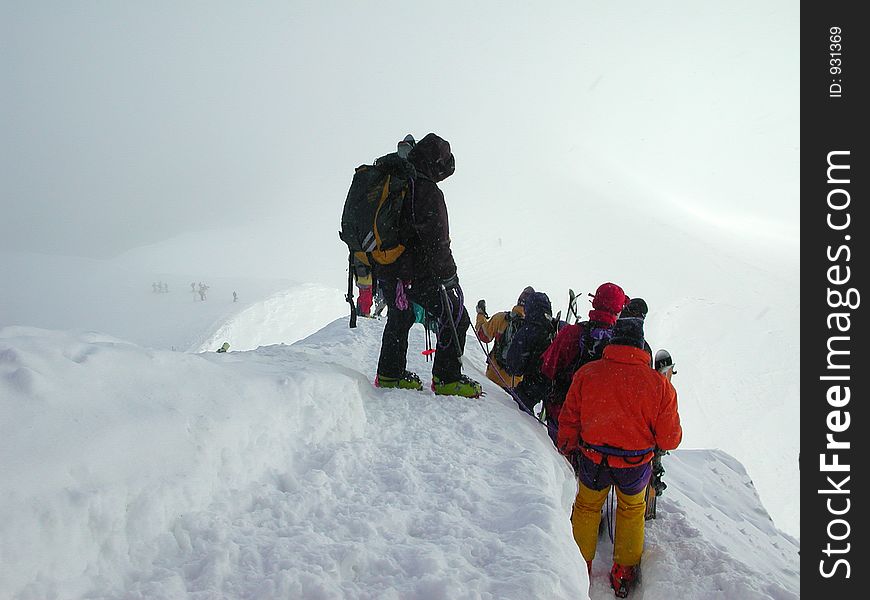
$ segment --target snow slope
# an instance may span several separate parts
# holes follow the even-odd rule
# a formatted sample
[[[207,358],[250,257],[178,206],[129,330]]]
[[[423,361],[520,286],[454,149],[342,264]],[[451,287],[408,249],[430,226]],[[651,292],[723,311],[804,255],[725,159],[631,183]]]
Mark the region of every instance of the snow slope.
[[[200,352],[218,348],[225,341],[231,341],[231,348],[238,350],[249,350],[268,345],[294,342],[312,333],[322,324],[330,321],[350,308],[339,290],[316,284],[304,284],[294,286],[272,295],[241,310],[206,336],[205,341],[190,350]]]
[[[653,186],[618,168],[598,165],[597,178],[580,178],[576,170],[595,158],[555,154],[541,170],[509,172],[496,179],[483,177],[491,165],[487,160],[461,168],[442,184],[450,215],[451,244],[469,308],[484,297],[491,311],[509,309],[526,284],[548,293],[556,311],[565,311],[569,286],[584,297],[608,280],[619,284],[631,295],[645,298],[650,308],[644,331],[653,348],[669,348],[678,364],[676,384],[682,404],[687,445],[723,449],[744,464],[777,525],[794,536],[800,535],[799,446],[800,283],[797,232],[737,218],[712,218],[696,211],[691,198],[679,197],[665,181]],[[336,238],[333,228],[305,232],[309,236],[320,234],[321,242],[300,261],[297,241],[281,230],[285,224],[278,220],[259,232],[252,226],[192,233],[126,253],[116,261],[135,271],[175,268],[218,273],[228,277],[257,276],[276,277],[289,273],[297,280],[340,289],[345,281],[346,249]],[[338,173],[328,189],[338,215],[347,184],[345,173]],[[336,296],[330,299],[337,307],[334,318],[346,310]],[[583,317],[590,305],[580,301]]]
[[[148,349],[105,336],[9,327],[0,330],[0,574],[0,596],[16,599],[85,598],[387,598],[574,599],[586,597],[587,577],[567,521],[575,485],[568,464],[555,452],[542,425],[518,411],[505,394],[486,381],[487,396],[480,401],[436,397],[429,392],[381,391],[371,386],[383,322],[364,319],[351,331],[342,318],[300,342],[243,352],[193,354]],[[659,505],[660,518],[648,525],[645,578],[637,598],[798,598],[798,543],[774,528],[743,468],[732,458],[719,451],[682,450],[666,459],[668,490]],[[589,598],[612,598],[605,581],[609,548],[605,537],[595,564]],[[421,328],[413,329],[409,365],[426,374]],[[465,369],[480,370],[483,362],[470,355]]]
[[[263,344],[289,343],[305,337],[347,310],[343,292],[337,288],[316,284],[302,284],[283,278],[254,278],[235,274],[229,276],[214,268],[191,269],[186,261],[156,260],[147,268],[127,257],[111,260],[19,253],[0,253],[0,280],[5,284],[0,298],[0,326],[21,325],[63,330],[91,330],[105,333],[146,347],[196,352],[216,348],[228,339],[234,349],[251,349]],[[191,292],[190,283],[210,285],[205,302]],[[153,293],[152,283],[167,283],[170,293]],[[238,302],[233,302],[233,291],[238,293]]]
[[[702,222],[643,212],[643,207],[629,205],[633,190],[570,188],[530,190],[520,182],[509,190],[482,190],[485,194],[544,195],[563,200],[547,211],[561,217],[542,219],[533,203],[518,213],[507,228],[482,234],[477,225],[488,222],[489,206],[474,199],[473,180],[454,183],[452,178],[443,185],[450,207],[454,251],[468,307],[485,297],[491,311],[509,308],[522,288],[530,284],[550,294],[555,310],[564,311],[569,286],[584,296],[606,280],[621,284],[629,294],[644,297],[651,308],[644,331],[653,348],[668,348],[675,358],[678,373],[674,381],[678,391],[687,447],[722,448],[745,466],[778,527],[797,537],[800,531],[799,451],[799,277],[797,260],[783,255],[790,245],[704,226]],[[260,345],[294,342],[348,311],[344,296],[346,249],[337,241],[300,260],[284,235],[255,235],[245,228],[234,231],[197,232],[104,261],[59,257],[0,253],[0,280],[8,284],[0,298],[0,324],[99,331],[149,347],[196,351],[215,348],[227,340],[233,349],[252,349]],[[202,279],[212,285],[207,302],[192,302],[188,284]],[[157,279],[170,283],[171,294],[152,294],[151,283]],[[467,354],[481,359],[480,350],[472,345]],[[584,218],[591,213],[602,222],[591,225]],[[538,184],[560,186],[565,182],[556,179]],[[240,294],[240,303],[231,303],[234,289]],[[581,315],[591,307],[581,299]]]

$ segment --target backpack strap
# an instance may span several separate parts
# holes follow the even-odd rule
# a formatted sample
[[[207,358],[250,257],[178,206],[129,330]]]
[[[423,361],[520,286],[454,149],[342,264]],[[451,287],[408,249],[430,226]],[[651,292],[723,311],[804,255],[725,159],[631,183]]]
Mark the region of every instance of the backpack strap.
[[[574,371],[585,362],[586,356],[591,353],[591,347],[594,343],[591,338],[589,322],[581,323],[581,332],[578,338],[579,349],[576,364],[577,365]]]
[[[570,364],[569,368],[572,377],[581,366],[587,362],[586,357],[587,352],[591,353],[590,347],[594,344],[594,340],[591,339],[589,323],[588,321],[577,324],[581,327],[580,335],[578,337],[578,352],[576,357]],[[589,343],[591,340],[592,344]]]

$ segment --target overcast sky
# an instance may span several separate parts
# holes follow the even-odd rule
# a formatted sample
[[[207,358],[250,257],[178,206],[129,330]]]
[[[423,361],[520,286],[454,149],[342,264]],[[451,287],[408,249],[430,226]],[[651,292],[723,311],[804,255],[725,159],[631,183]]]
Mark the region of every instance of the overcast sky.
[[[353,168],[391,150],[404,133],[437,132],[452,143],[458,171],[445,185],[449,206],[455,197],[475,206],[468,218],[499,218],[532,201],[545,209],[583,202],[594,188],[618,181],[625,203],[715,226],[796,243],[798,236],[799,5],[793,1],[533,2],[222,2],[212,1],[86,2],[0,1],[0,72],[2,76],[0,249],[106,257],[190,231],[241,224],[288,223],[288,229],[334,238]]]

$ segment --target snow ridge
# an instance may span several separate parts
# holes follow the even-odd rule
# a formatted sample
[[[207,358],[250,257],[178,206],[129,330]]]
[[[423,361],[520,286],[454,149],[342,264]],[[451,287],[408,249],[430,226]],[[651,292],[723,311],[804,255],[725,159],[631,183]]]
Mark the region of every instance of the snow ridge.
[[[557,454],[540,423],[518,411],[508,396],[486,381],[486,398],[476,401],[417,392],[375,389],[371,384],[384,323],[366,318],[352,331],[342,318],[294,345],[275,345],[244,352],[190,354],[149,350],[105,336],[13,327],[0,329],[0,476],[7,483],[0,492],[0,596],[14,598],[117,598],[492,599],[552,599],[613,598],[606,581],[611,549],[605,535],[595,561],[591,588],[568,519],[576,485],[567,462]],[[797,542],[775,529],[741,465],[721,451],[677,451],[666,459],[668,490],[659,503],[659,520],[648,523],[642,598],[798,598]],[[408,364],[427,380],[422,330],[413,329]],[[482,366],[473,356],[465,366],[470,373]]]

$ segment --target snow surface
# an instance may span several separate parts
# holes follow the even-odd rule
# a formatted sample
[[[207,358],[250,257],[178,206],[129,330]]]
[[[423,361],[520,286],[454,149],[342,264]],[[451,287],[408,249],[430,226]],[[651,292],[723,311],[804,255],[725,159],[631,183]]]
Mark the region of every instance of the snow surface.
[[[430,392],[384,391],[371,386],[383,322],[364,318],[353,331],[342,318],[295,344],[268,346],[245,352],[196,354],[150,349],[101,334],[65,332],[14,326],[0,330],[0,584],[0,597],[19,599],[84,598],[283,598],[546,599],[613,598],[606,582],[610,548],[606,535],[600,544],[590,589],[583,562],[571,536],[569,513],[575,486],[568,464],[556,453],[542,425],[517,410],[509,397],[484,379],[487,395],[482,400],[436,397]],[[775,528],[741,465],[721,451],[681,450],[666,458],[668,490],[659,503],[659,519],[648,523],[643,582],[636,598],[799,598],[798,542]],[[422,329],[413,329],[409,365],[425,375]],[[470,354],[465,369],[474,375],[484,362]]]

